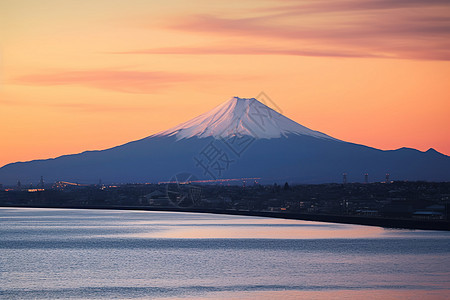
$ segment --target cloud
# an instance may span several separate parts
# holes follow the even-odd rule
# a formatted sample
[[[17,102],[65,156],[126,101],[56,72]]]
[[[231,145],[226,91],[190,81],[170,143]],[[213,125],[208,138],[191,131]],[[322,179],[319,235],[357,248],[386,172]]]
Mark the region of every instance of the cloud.
[[[279,5],[256,9],[258,11],[280,12],[292,13],[296,14],[301,13],[305,14],[310,13],[321,13],[340,12],[363,11],[386,10],[419,8],[442,7],[448,7],[449,3],[448,0],[429,0],[425,1],[421,0],[363,0],[365,1],[357,0],[314,0],[312,1],[304,1],[294,4],[290,4],[295,1],[280,1],[277,3],[288,3],[288,5]]]
[[[202,75],[164,72],[132,71],[112,70],[86,70],[82,71],[69,71],[49,72],[37,74],[31,74],[18,77],[11,80],[12,84],[43,86],[70,85],[78,85],[127,93],[154,93],[171,85],[201,79],[207,77]]]
[[[388,57],[414,59],[450,60],[450,2],[439,0],[422,1],[414,0],[396,0],[360,1],[309,1],[291,5],[292,1],[284,1],[285,5],[278,4],[252,10],[252,17],[217,15],[207,14],[182,16],[172,19],[163,26],[167,29],[221,38],[226,42],[233,41],[233,46],[222,50],[208,45],[190,48],[182,47],[178,50],[174,48],[162,48],[137,51],[128,51],[128,53],[171,54],[259,54],[358,57]],[[277,47],[258,49],[248,46],[253,44],[276,45]]]
[[[429,20],[426,22],[421,21],[424,17],[403,16],[399,14],[395,16],[385,16],[383,20],[379,20],[374,16],[368,16],[363,20],[329,21],[325,20],[320,24],[308,25],[310,24],[287,25],[277,24],[269,21],[261,22],[261,20],[252,18],[230,19],[208,15],[202,15],[192,16],[182,19],[177,23],[172,24],[167,27],[178,30],[201,32],[213,35],[221,34],[231,36],[258,37],[269,37],[275,39],[291,39],[300,41],[305,40],[319,41],[323,42],[328,41],[333,41],[364,40],[376,38],[400,38],[417,37],[421,36],[426,37],[431,37],[436,36],[443,37],[450,34],[450,20],[439,21],[433,22]]]
[[[214,46],[192,47],[168,47],[149,49],[135,50],[119,52],[112,52],[115,54],[169,54],[192,55],[280,55],[303,56],[335,57],[386,57],[384,56],[345,51],[333,51],[309,49],[287,49],[279,48],[257,47],[246,47],[248,46],[231,47],[228,45],[216,45]]]
[[[59,108],[67,110],[71,110],[79,112],[92,113],[120,112],[129,112],[134,113],[142,111],[146,109],[143,107],[126,105],[118,105],[91,103],[77,103],[71,102],[73,103],[56,103],[48,104],[47,106],[60,109]]]

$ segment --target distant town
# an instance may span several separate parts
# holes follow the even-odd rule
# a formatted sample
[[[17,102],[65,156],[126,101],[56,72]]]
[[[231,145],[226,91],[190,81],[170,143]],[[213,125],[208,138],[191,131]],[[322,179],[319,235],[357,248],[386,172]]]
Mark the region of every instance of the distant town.
[[[450,182],[422,182],[392,181],[369,183],[316,184],[280,185],[262,185],[255,182],[240,182],[233,185],[223,184],[203,184],[188,182],[168,182],[156,184],[119,184],[115,185],[105,184],[85,185],[61,181],[46,185],[41,177],[41,182],[35,186],[24,187],[19,183],[13,187],[0,187],[0,206],[75,208],[103,208],[209,212],[319,220],[372,225],[383,224],[383,220],[403,220],[410,224],[404,226],[399,223],[398,227],[415,228],[414,224],[438,224],[439,229],[449,230],[450,210]],[[373,223],[363,220],[375,220]]]

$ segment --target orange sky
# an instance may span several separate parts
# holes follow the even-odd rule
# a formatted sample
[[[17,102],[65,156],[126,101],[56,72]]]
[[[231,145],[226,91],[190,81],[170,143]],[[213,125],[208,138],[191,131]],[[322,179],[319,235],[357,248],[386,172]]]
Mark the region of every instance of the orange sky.
[[[0,7],[0,166],[12,162],[54,157],[86,150],[103,149],[148,136],[194,117],[235,96],[255,97],[262,91],[268,94],[285,115],[307,127],[324,132],[339,139],[383,149],[393,149],[405,146],[423,150],[431,147],[450,156],[450,4],[447,0],[419,1],[356,0],[326,1],[220,1],[210,0],[178,1],[48,0],[30,1],[2,0]]]

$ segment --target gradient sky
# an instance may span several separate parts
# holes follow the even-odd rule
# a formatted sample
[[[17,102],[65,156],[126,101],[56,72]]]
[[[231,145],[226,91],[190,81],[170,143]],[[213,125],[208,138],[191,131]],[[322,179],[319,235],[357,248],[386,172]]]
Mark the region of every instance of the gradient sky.
[[[409,0],[285,1],[253,0],[229,1],[201,0],[182,1],[46,0],[1,0],[0,8],[0,166],[12,162],[54,157],[88,150],[103,149],[148,136],[192,118],[235,96],[254,97],[264,90],[286,116],[312,129],[321,131],[339,139],[383,149],[410,147],[424,151],[432,147],[450,156],[450,1],[434,0],[425,1]]]

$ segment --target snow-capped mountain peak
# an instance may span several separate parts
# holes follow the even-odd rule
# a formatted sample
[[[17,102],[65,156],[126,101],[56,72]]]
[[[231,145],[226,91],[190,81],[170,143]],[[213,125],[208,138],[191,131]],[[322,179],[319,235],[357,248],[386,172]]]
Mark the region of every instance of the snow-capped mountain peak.
[[[337,140],[325,134],[312,130],[297,123],[277,112],[254,98],[245,98],[233,97],[228,101],[193,119],[161,132],[152,136],[175,136],[178,140],[186,138],[196,137],[203,138],[208,137],[223,138],[233,136],[251,136],[266,139],[286,137],[290,134],[312,136],[317,138]]]

